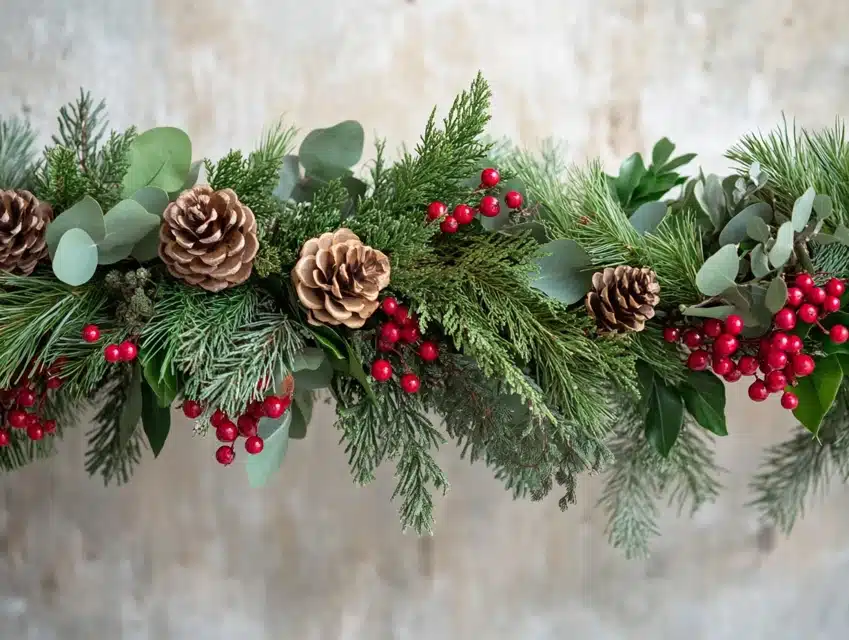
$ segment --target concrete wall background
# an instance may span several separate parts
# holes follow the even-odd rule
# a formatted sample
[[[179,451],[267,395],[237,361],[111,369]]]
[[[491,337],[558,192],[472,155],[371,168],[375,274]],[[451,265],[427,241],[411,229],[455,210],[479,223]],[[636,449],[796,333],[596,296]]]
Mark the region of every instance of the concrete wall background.
[[[736,388],[731,401],[731,436],[719,444],[720,462],[730,470],[723,498],[688,521],[664,515],[664,533],[650,562],[627,562],[605,545],[603,516],[593,510],[599,483],[584,482],[578,506],[563,516],[553,500],[541,504],[513,503],[484,468],[469,468],[450,447],[440,454],[454,489],[438,504],[436,536],[423,540],[399,534],[391,494],[391,469],[365,490],[352,487],[328,406],[317,411],[310,437],[291,448],[284,469],[266,489],[252,492],[237,468],[220,470],[212,460],[213,442],[193,440],[186,422],[177,422],[163,457],[145,464],[129,487],[105,489],[82,472],[82,429],[66,439],[59,457],[0,480],[0,639],[281,639],[570,638],[813,639],[845,637],[849,628],[849,521],[846,490],[838,488],[787,539],[768,540],[748,510],[745,486],[763,447],[786,436],[791,423],[778,406],[753,407]],[[495,93],[493,132],[532,146],[547,135],[563,139],[575,160],[598,154],[611,163],[667,134],[685,151],[699,151],[705,170],[722,170],[721,152],[744,131],[777,123],[782,109],[806,125],[826,125],[849,108],[847,5],[843,0],[544,0],[517,3],[504,0],[239,0],[135,0],[1,0],[0,111],[27,114],[44,133],[52,132],[55,110],[82,86],[107,99],[115,126],[172,124],[189,130],[200,156],[252,144],[263,126],[284,113],[304,130],[354,117],[395,144],[414,141],[434,103],[444,107],[482,68]]]

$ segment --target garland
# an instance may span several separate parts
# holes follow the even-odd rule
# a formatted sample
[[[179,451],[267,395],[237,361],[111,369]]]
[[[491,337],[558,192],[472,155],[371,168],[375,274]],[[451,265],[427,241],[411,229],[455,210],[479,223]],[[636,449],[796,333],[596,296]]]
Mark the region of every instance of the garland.
[[[280,465],[292,441],[306,436],[316,393],[333,396],[341,436],[356,483],[368,483],[381,463],[394,461],[402,525],[421,533],[432,530],[433,491],[447,491],[448,483],[432,454],[450,438],[471,461],[482,460],[515,496],[539,500],[559,485],[562,509],[574,501],[580,474],[603,471],[608,481],[601,503],[610,516],[610,541],[633,555],[647,552],[659,500],[667,496],[694,510],[719,492],[710,438],[727,435],[724,384],[745,381],[750,399],[761,403],[775,394],[801,425],[793,438],[769,451],[763,471],[753,480],[754,504],[767,522],[789,532],[809,493],[836,469],[848,476],[849,336],[845,279],[849,274],[849,149],[841,125],[824,132],[796,131],[786,125],[767,135],[747,136],[727,153],[734,172],[727,177],[678,175],[694,155],[673,156],[674,145],[665,138],[654,146],[649,164],[635,153],[610,177],[597,162],[567,169],[552,146],[534,154],[484,141],[491,91],[480,76],[456,100],[441,124],[432,115],[417,146],[390,163],[381,141],[367,176],[354,175],[365,145],[362,126],[352,120],[308,133],[293,155],[294,130],[281,125],[270,130],[251,154],[232,151],[218,161],[193,162],[190,138],[177,128],[108,132],[104,107],[85,94],[60,111],[58,132],[41,155],[35,152],[35,132],[18,119],[0,122],[0,466],[7,471],[52,452],[58,439],[88,405],[97,410],[88,435],[87,472],[124,483],[148,447],[157,457],[170,433],[170,409],[176,402],[200,435],[213,430],[221,466],[243,461],[252,484],[261,486]]]

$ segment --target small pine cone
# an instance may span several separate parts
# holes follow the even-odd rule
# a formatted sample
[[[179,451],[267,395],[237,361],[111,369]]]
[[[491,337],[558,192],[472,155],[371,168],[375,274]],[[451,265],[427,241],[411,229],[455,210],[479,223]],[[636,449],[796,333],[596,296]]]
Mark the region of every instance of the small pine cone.
[[[315,325],[343,325],[350,328],[360,328],[378,307],[378,293],[390,283],[390,264],[388,258],[381,252],[363,244],[353,232],[345,228],[308,240],[302,247],[299,258],[292,272],[292,277],[300,302],[308,311],[308,323]]]
[[[0,270],[27,275],[31,274],[39,261],[47,257],[46,232],[47,225],[53,218],[53,212],[50,205],[39,201],[31,192],[24,190],[0,190]]]
[[[235,192],[230,189],[215,191],[208,185],[200,185],[185,191],[165,210],[160,231],[159,255],[174,277],[209,291],[216,292],[245,282],[251,274],[253,260],[258,250],[257,227],[253,212],[239,200]]]
[[[659,293],[660,287],[656,279],[656,275],[650,268],[637,268],[628,266],[607,267],[601,272],[595,273],[592,278],[592,289],[586,296],[586,307],[589,315],[595,319],[599,334],[611,334],[643,331],[646,321],[654,317],[655,307],[660,301]]]

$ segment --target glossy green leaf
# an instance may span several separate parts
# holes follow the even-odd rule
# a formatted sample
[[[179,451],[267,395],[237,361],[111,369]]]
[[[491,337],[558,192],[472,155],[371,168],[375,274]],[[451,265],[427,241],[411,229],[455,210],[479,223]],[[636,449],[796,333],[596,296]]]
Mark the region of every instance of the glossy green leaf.
[[[135,201],[142,205],[146,211],[157,216],[161,216],[169,204],[170,200],[168,193],[162,189],[157,187],[144,187],[136,192],[131,196],[131,200]]]
[[[614,183],[617,197],[620,203],[624,205],[628,203],[633,193],[646,173],[646,169],[642,158],[639,153],[634,153],[623,161],[619,169],[619,174],[616,178]]]
[[[814,200],[816,196],[816,192],[813,188],[809,187],[802,196],[799,197],[794,203],[791,216],[792,227],[797,233],[801,233],[807,225],[812,213],[813,209]]]
[[[142,406],[141,415],[143,427],[154,456],[158,457],[164,445],[170,431],[171,412],[169,407],[163,407],[159,404],[157,394],[146,381],[141,384],[141,392]]]
[[[312,416],[313,402],[312,394],[306,390],[298,390],[297,387],[293,395],[291,408],[292,416],[289,431],[289,437],[292,439],[303,439],[306,435],[309,424]]]
[[[794,415],[805,428],[816,435],[819,431],[823,418],[833,404],[844,376],[838,355],[831,355],[817,360],[816,367],[812,375],[797,379],[797,384],[793,390],[799,398],[799,406],[793,411]]]
[[[754,217],[747,220],[746,230],[746,234],[751,238],[759,242],[764,243],[768,242],[771,237],[771,230],[768,224],[760,217]]]
[[[728,436],[725,413],[726,398],[724,384],[717,376],[712,373],[704,371],[698,372],[690,372],[681,390],[683,399],[689,414],[705,429],[719,436]]]
[[[322,349],[314,347],[306,347],[294,357],[291,370],[294,373],[304,370],[317,370],[327,358],[325,353]]]
[[[764,303],[767,309],[774,315],[785,306],[787,299],[787,294],[788,288],[783,278],[779,277],[775,277],[770,283],[767,289]]]
[[[825,220],[832,216],[833,206],[832,199],[827,194],[817,194],[813,201],[813,208],[819,220]]]
[[[72,228],[62,235],[52,261],[52,266],[54,273],[59,280],[72,286],[78,286],[88,282],[95,273],[98,262],[98,252],[97,247],[92,238],[82,228]]]
[[[304,368],[294,373],[295,389],[315,390],[328,388],[332,381],[334,373],[333,367],[329,359],[325,357],[315,369]]]
[[[725,245],[706,260],[696,275],[696,284],[700,292],[707,296],[717,296],[730,287],[734,287],[738,272],[739,262],[736,245]]]
[[[142,381],[139,363],[134,363],[131,378],[128,384],[126,400],[122,405],[118,419],[118,440],[119,450],[123,451],[131,439],[137,428],[142,416],[143,401],[142,396]]]
[[[330,356],[340,360],[345,360],[347,349],[344,340],[337,335],[333,330],[328,327],[310,327],[309,329],[315,340]]]
[[[552,298],[566,305],[570,305],[582,299],[590,289],[592,280],[592,262],[589,256],[577,243],[570,239],[558,239],[543,245],[540,249],[550,254],[537,259],[539,271],[530,285]]]
[[[658,173],[665,173],[674,171],[674,170],[687,164],[697,157],[697,154],[693,153],[688,153],[674,158],[661,167],[658,171]]]
[[[643,401],[646,408],[645,427],[645,437],[663,457],[668,456],[683,426],[684,412],[684,405],[681,395],[674,389],[668,386],[655,375]]]
[[[329,168],[336,169],[349,169],[358,163],[361,159],[364,145],[364,131],[359,122],[349,120],[330,127],[311,131],[302,142],[299,153],[300,161],[307,173],[313,175],[318,175]]]
[[[82,229],[91,238],[94,243],[100,243],[106,234],[103,212],[98,202],[89,196],[84,196],[81,200],[59,215],[48,226],[46,232],[46,240],[51,260],[55,255],[60,241],[63,235],[71,229]]]
[[[738,244],[745,240],[748,232],[748,225],[756,219],[761,221],[765,226],[772,218],[772,209],[767,203],[759,202],[748,206],[729,220],[722,230],[719,236],[719,245]]]
[[[793,222],[785,222],[779,227],[773,247],[768,252],[769,261],[774,268],[779,268],[786,264],[790,257],[793,251],[794,231]]]
[[[171,368],[164,360],[164,351],[158,351],[155,357],[147,358],[143,363],[143,373],[145,381],[156,395],[158,404],[161,408],[169,408],[176,398],[178,393],[176,378]]]
[[[674,151],[675,146],[668,138],[664,137],[659,140],[654,146],[652,150],[652,165],[657,168],[661,167],[671,156]]]
[[[737,312],[736,306],[726,305],[720,305],[722,306],[704,307],[691,306],[683,309],[682,312],[685,315],[696,317],[716,318],[723,319],[729,315]]]
[[[286,155],[283,159],[279,172],[278,185],[273,191],[274,195],[283,200],[286,200],[290,198],[295,187],[301,177],[300,172],[300,160],[298,156],[292,155]]]
[[[348,373],[363,386],[368,396],[373,400],[375,397],[369,376],[366,372],[362,362],[350,344],[346,342],[347,353]]]
[[[287,410],[281,419],[273,420],[265,417],[259,422],[258,435],[264,439],[264,450],[255,456],[242,452],[246,457],[246,469],[250,485],[255,488],[264,486],[272,474],[280,468],[288,448],[289,438],[289,429],[293,414],[292,410]]]
[[[768,257],[763,244],[758,244],[752,251],[750,255],[750,262],[752,273],[756,278],[764,278],[771,270],[768,259]]]
[[[641,235],[654,232],[660,224],[667,213],[668,207],[664,202],[650,202],[642,205],[630,216],[630,222]]]
[[[147,186],[158,187],[169,193],[181,190],[187,182],[192,166],[192,146],[188,135],[182,130],[172,127],[158,127],[144,132],[135,138],[130,146],[129,157],[129,166],[122,183],[123,193],[128,197]]]

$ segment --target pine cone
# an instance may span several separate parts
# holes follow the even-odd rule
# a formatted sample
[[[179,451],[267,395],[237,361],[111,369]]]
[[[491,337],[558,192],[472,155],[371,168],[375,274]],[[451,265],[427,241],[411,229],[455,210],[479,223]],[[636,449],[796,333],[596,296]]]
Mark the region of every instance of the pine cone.
[[[307,241],[301,249],[300,257],[292,272],[292,277],[300,302],[308,311],[308,323],[313,324],[345,325],[350,328],[360,328],[378,307],[378,293],[389,284],[390,266],[388,258],[381,252],[363,244],[352,231],[344,228]]]
[[[174,277],[213,293],[245,282],[251,274],[253,260],[258,250],[257,227],[253,212],[239,200],[235,192],[230,189],[215,191],[208,185],[201,185],[185,191],[165,210],[160,231],[159,255]]]
[[[47,256],[46,233],[47,224],[54,218],[51,205],[39,201],[31,192],[24,190],[0,190],[0,270],[27,275],[31,274],[38,262]]]
[[[599,334],[611,334],[643,331],[646,321],[655,316],[655,307],[660,301],[659,293],[660,287],[656,279],[656,275],[650,268],[637,268],[628,266],[607,267],[601,272],[595,273],[592,278],[592,290],[586,295],[586,307],[588,312],[596,321]]]

